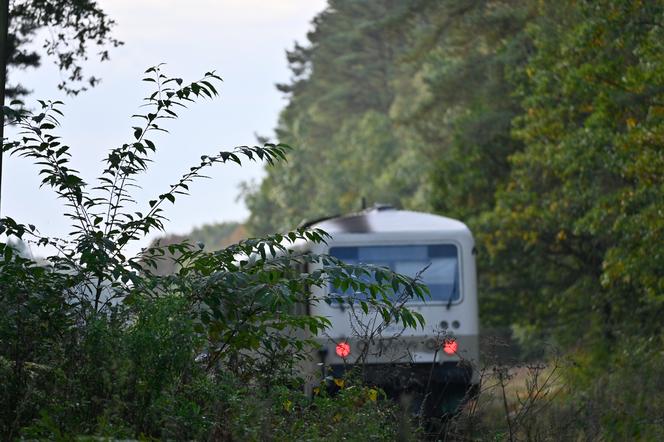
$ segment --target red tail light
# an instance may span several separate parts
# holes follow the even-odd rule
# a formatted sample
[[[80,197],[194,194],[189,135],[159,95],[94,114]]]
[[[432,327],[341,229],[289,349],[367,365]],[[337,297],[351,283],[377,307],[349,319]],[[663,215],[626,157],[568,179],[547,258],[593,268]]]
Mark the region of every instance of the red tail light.
[[[336,350],[335,348],[336,353],[339,357],[344,358],[344,359],[350,355],[351,350],[350,345],[346,342],[341,342],[336,345]]]
[[[448,355],[452,355],[456,353],[458,349],[458,344],[456,340],[452,338],[448,338],[444,340],[443,345],[443,351]]]

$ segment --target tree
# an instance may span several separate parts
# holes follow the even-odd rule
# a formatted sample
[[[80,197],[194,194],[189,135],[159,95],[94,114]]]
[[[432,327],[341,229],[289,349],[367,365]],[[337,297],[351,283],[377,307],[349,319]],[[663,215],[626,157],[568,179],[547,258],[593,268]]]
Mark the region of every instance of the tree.
[[[664,88],[664,64],[661,59],[664,6],[660,2],[592,1],[560,3],[547,9],[529,31],[536,48],[525,67],[520,93],[524,115],[516,120],[514,136],[524,144],[524,149],[510,157],[511,173],[507,185],[498,192],[495,209],[487,214],[484,241],[492,256],[492,270],[499,284],[511,288],[511,297],[522,304],[523,322],[554,331],[564,343],[576,343],[581,336],[597,350],[614,347],[617,341],[630,336],[652,336],[660,334],[664,280],[662,272],[663,224],[659,213],[664,205],[664,164],[662,154],[662,92]]]
[[[661,247],[662,168],[660,130],[662,64],[659,60],[662,2],[565,2],[543,8],[535,1],[450,1],[374,2],[369,5],[338,0],[315,20],[308,46],[297,46],[288,55],[294,75],[292,84],[280,87],[290,96],[276,132],[283,140],[300,146],[289,163],[270,170],[258,189],[247,193],[251,228],[261,232],[285,229],[304,219],[358,209],[362,198],[439,212],[466,221],[478,238],[483,324],[507,326],[514,324],[570,342],[583,335],[593,342],[611,342],[631,333],[625,327],[635,307],[646,326],[642,330],[645,335],[658,332],[653,318],[661,312],[662,279],[660,254],[649,251]]]
[[[418,162],[410,160],[411,146],[403,146],[405,139],[388,115],[396,94],[395,83],[399,67],[396,62],[408,44],[402,37],[400,20],[409,16],[416,1],[408,2],[389,0],[370,2],[335,0],[314,21],[315,28],[308,36],[308,46],[297,45],[287,54],[293,74],[292,83],[278,87],[290,97],[289,105],[282,111],[276,133],[281,141],[298,147],[289,157],[289,162],[268,170],[268,175],[259,187],[245,192],[251,213],[248,223],[249,229],[255,233],[289,229],[305,220],[361,208],[362,196],[372,202],[399,204],[413,197],[410,193],[422,177],[412,166]],[[391,184],[389,176],[399,176],[398,185]]]
[[[523,112],[515,91],[531,46],[525,28],[536,16],[534,6],[528,0],[511,2],[481,1],[435,1],[422,0],[397,3],[376,2],[371,5],[336,1],[315,20],[308,46],[297,45],[288,55],[294,75],[292,84],[279,87],[289,95],[289,102],[281,115],[277,133],[281,140],[300,147],[289,157],[289,163],[270,169],[260,187],[245,193],[250,212],[249,227],[260,233],[286,229],[305,219],[360,209],[361,201],[390,203],[412,209],[429,210],[464,220],[474,230],[481,229],[480,216],[494,207],[496,190],[506,185],[510,171],[509,156],[522,148],[522,141],[512,136],[512,120]],[[485,323],[506,324],[519,314],[506,308],[499,288],[491,284],[491,273],[482,272],[482,291]],[[480,260],[488,256],[482,251]]]
[[[411,85],[403,91],[404,98],[390,110],[394,119],[411,131],[422,146],[418,173],[427,175],[422,191],[431,211],[463,220],[477,234],[484,229],[480,218],[494,207],[496,191],[506,186],[511,170],[509,157],[523,148],[523,143],[512,136],[512,120],[523,113],[519,100],[515,95],[522,70],[531,49],[530,39],[524,29],[538,17],[530,1],[474,1],[424,2],[417,11],[417,19],[411,27],[411,48],[407,58],[414,71],[403,83]],[[482,242],[478,242],[482,323],[486,326],[508,327],[521,313],[506,296],[511,295],[495,281],[496,277]]]
[[[19,84],[8,86],[8,68],[22,69],[39,66],[42,57],[37,51],[25,49],[38,31],[48,28],[49,33],[43,46],[48,56],[54,57],[60,70],[68,76],[57,86],[69,94],[77,94],[98,83],[99,79],[93,76],[84,77],[82,63],[88,59],[89,47],[91,42],[100,49],[99,56],[102,61],[109,59],[107,46],[118,47],[122,42],[112,37],[111,30],[114,24],[98,6],[94,0],[59,1],[47,0],[5,0],[0,15],[0,24],[3,28],[0,40],[0,83],[0,118],[2,122],[0,129],[0,143],[4,143],[5,107],[5,96],[15,99],[30,92]],[[0,193],[2,181],[2,151],[0,151]]]
[[[70,94],[77,94],[97,84],[100,80],[92,75],[86,76],[83,71],[83,64],[89,57],[93,46],[102,61],[109,59],[108,47],[117,47],[123,43],[112,36],[112,29],[115,23],[105,13],[94,0],[71,1],[37,0],[9,0],[9,33],[6,64],[10,69],[21,69],[40,66],[42,56],[38,52],[27,48],[39,32],[48,29],[43,45],[46,55],[53,57],[58,68],[67,75],[58,87]],[[18,83],[7,88],[7,95],[14,98],[29,92]]]

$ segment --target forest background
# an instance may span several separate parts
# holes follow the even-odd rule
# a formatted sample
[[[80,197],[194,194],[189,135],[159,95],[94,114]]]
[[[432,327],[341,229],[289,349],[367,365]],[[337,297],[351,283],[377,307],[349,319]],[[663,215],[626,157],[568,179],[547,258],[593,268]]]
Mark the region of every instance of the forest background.
[[[481,325],[485,331],[507,333],[521,345],[517,359],[532,360],[563,353],[580,368],[574,375],[583,391],[610,391],[613,380],[626,376],[634,382],[661,376],[649,370],[664,350],[661,316],[664,310],[664,4],[660,1],[611,0],[550,2],[535,0],[490,1],[384,0],[369,1],[331,0],[327,9],[317,16],[307,42],[296,46],[287,53],[294,79],[277,87],[289,98],[276,129],[279,140],[296,147],[285,164],[268,167],[265,180],[244,186],[244,197],[251,214],[244,227],[253,235],[290,229],[305,220],[360,210],[363,200],[412,210],[429,211],[465,221],[475,234],[479,251]],[[645,395],[630,398],[634,411],[662,401]],[[210,237],[199,230],[191,237],[204,241]]]
[[[296,147],[286,163],[267,168],[267,177],[260,183],[246,186],[244,196],[251,213],[245,227],[254,235],[291,229],[304,220],[359,210],[363,201],[392,204],[400,208],[434,212],[465,221],[478,238],[482,324],[487,327],[514,325],[524,339],[552,338],[563,348],[610,352],[620,342],[635,337],[655,349],[661,348],[661,316],[664,306],[664,111],[663,4],[658,1],[591,1],[585,2],[380,0],[365,2],[334,0],[315,20],[307,42],[287,52],[294,80],[278,86],[289,99],[276,128],[279,140]],[[193,239],[216,242],[210,235],[198,230]]]
[[[289,98],[276,129],[280,141],[296,146],[287,163],[267,168],[267,178],[244,187],[244,197],[251,214],[245,226],[251,235],[290,229],[304,220],[359,210],[363,200],[412,210],[429,211],[465,221],[475,234],[479,251],[481,325],[486,332],[505,331],[520,344],[518,360],[544,359],[563,353],[577,369],[572,376],[579,391],[596,391],[628,406],[612,416],[638,415],[663,401],[635,384],[661,377],[661,370],[652,370],[664,350],[661,316],[664,310],[664,4],[660,1],[609,0],[548,2],[537,0],[487,1],[387,0],[366,1],[331,0],[327,9],[316,17],[307,41],[287,53],[293,76],[292,82],[277,86]],[[627,399],[613,389],[644,390]],[[660,423],[644,417],[641,422]]]

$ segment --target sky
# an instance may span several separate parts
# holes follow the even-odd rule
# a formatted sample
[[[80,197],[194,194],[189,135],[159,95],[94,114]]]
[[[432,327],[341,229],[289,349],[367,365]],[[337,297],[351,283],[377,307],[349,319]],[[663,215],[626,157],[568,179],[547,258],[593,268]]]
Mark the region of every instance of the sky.
[[[256,142],[256,134],[272,139],[279,113],[287,101],[274,85],[290,80],[285,51],[293,47],[294,42],[305,42],[312,18],[326,7],[326,0],[148,0],[99,0],[100,7],[117,23],[114,34],[125,46],[110,49],[111,61],[90,63],[87,73],[103,79],[99,85],[75,97],[67,96],[56,88],[63,76],[46,56],[38,69],[10,72],[10,83],[18,82],[34,92],[24,101],[29,105],[39,99],[59,99],[65,102],[64,113],[58,133],[71,148],[73,165],[91,185],[102,170],[102,160],[109,149],[132,140],[132,114],[139,113],[142,98],[150,92],[150,83],[140,82],[146,68],[163,62],[165,73],[191,81],[198,79],[207,71],[214,70],[223,78],[218,98],[193,104],[167,125],[170,133],[151,137],[159,147],[151,168],[137,183],[143,188],[135,192],[139,211],[147,207],[147,201],[162,193],[205,154]],[[175,205],[166,205],[167,232],[183,234],[196,226],[225,221],[242,221],[249,215],[244,203],[238,199],[240,182],[260,182],[264,166],[253,162],[244,166],[222,166],[208,170],[209,180],[198,181],[190,187],[191,196],[178,198]],[[20,222],[35,224],[42,234],[63,237],[71,230],[69,222],[63,215],[64,207],[49,188],[39,188],[38,168],[28,160],[5,155],[2,182],[2,216],[9,216]],[[129,252],[136,253],[147,241],[132,246]]]

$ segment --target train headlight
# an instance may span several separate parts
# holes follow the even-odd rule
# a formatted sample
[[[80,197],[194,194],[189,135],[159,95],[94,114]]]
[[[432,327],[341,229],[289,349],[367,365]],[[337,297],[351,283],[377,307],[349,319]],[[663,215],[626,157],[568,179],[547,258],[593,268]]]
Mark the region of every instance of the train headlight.
[[[443,350],[447,355],[451,355],[455,354],[458,350],[458,343],[455,339],[451,338],[446,338],[443,343]]]
[[[336,347],[335,351],[338,356],[345,359],[345,358],[349,356],[351,351],[350,345],[346,342],[341,342],[336,345]]]

